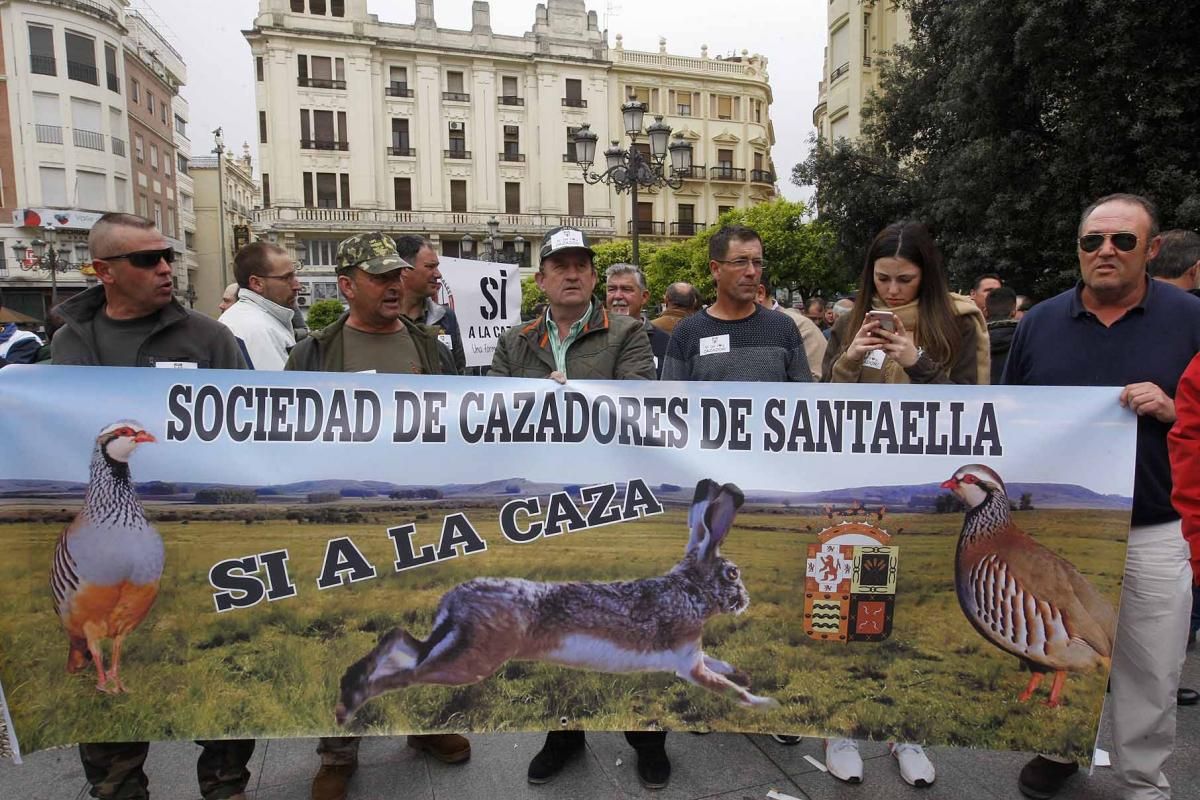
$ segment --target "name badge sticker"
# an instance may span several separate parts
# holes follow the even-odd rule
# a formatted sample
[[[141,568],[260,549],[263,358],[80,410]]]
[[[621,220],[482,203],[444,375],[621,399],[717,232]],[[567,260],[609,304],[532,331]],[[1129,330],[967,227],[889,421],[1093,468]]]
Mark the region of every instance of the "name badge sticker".
[[[157,361],[153,364],[155,368],[177,369],[198,369],[198,365],[196,362],[176,361]]]
[[[437,338],[439,342],[449,349],[452,349],[452,339],[450,335],[446,334],[439,334]]]
[[[702,338],[699,343],[699,355],[704,356],[721,353],[726,353],[730,352],[730,338],[728,333],[714,336]]]
[[[885,361],[885,353],[881,350],[877,349],[872,351],[863,359],[863,366],[875,369],[882,369]]]

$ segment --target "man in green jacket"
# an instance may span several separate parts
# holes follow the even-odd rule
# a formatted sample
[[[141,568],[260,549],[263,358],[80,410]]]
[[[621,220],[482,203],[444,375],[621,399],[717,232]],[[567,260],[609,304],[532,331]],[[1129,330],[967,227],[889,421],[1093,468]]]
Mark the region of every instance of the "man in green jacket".
[[[560,226],[547,232],[541,248],[539,269],[534,278],[548,299],[546,312],[531,322],[514,326],[504,333],[498,341],[489,375],[513,377],[552,377],[561,381],[568,379],[656,379],[656,373],[649,341],[638,321],[631,317],[612,315],[593,296],[597,281],[592,251],[582,230]]]
[[[637,318],[610,314],[593,295],[597,282],[593,252],[583,231],[564,227],[550,230],[543,239],[536,282],[548,298],[546,311],[531,323],[515,325],[503,334],[497,344],[489,376],[550,378],[564,384],[568,379],[656,379],[656,372],[650,341]],[[543,746],[528,765],[527,776],[530,783],[539,784],[552,780],[570,760],[584,752],[585,738],[582,730],[550,731]],[[665,749],[665,731],[628,731],[625,738],[636,751],[638,777],[646,788],[661,788],[667,785],[671,768]]]
[[[393,239],[380,231],[352,236],[340,243],[337,256],[337,278],[339,289],[349,305],[349,311],[335,322],[298,343],[291,352],[284,370],[336,372],[365,372],[416,374],[458,374],[450,351],[438,341],[431,328],[408,319],[401,313],[404,295],[402,274],[412,266],[399,257]]]
[[[302,340],[294,347],[284,368],[289,371],[368,372],[403,374],[457,374],[450,351],[437,340],[434,329],[411,321],[400,312],[404,306],[403,272],[413,267],[398,255],[394,241],[380,231],[353,236],[341,242],[337,252],[338,287],[349,304],[349,311],[334,323]],[[322,763],[313,781],[311,794],[312,800],[345,800],[349,782],[357,767],[359,737],[321,737],[318,748]],[[470,757],[469,740],[456,734],[408,736],[408,745],[447,763],[462,763]]]

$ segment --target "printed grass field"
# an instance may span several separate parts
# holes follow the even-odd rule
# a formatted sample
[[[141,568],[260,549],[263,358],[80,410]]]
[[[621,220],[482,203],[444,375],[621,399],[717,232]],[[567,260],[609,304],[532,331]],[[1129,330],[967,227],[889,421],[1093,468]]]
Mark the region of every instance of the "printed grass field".
[[[64,671],[67,642],[54,613],[46,576],[61,523],[0,522],[5,613],[0,620],[0,669],[23,750],[79,741],[336,733],[332,715],[340,674],[397,624],[425,639],[442,592],[477,575],[517,576],[540,580],[612,580],[660,575],[680,559],[687,536],[684,510],[670,509],[662,516],[516,545],[505,541],[496,527],[496,509],[478,507],[465,511],[488,545],[488,552],[396,574],[386,527],[417,520],[416,545],[436,542],[446,507],[414,507],[410,513],[369,513],[366,524],[315,525],[282,520],[259,522],[208,521],[202,508],[147,505],[152,518],[165,508],[194,519],[156,523],[167,545],[166,571],[157,604],[127,641],[121,674],[131,693],[114,697],[96,692],[94,670],[70,676]],[[741,511],[722,553],[740,566],[752,601],[745,615],[715,617],[704,631],[705,651],[751,674],[751,691],[776,698],[784,707],[767,713],[744,710],[731,701],[664,673],[611,675],[511,661],[494,676],[470,687],[415,687],[370,701],[357,715],[357,731],[375,735],[425,729],[490,731],[543,730],[565,717],[572,726],[595,729],[665,728],[839,734],[1001,749],[1058,752],[1088,759],[1104,694],[1105,675],[1070,675],[1060,709],[1044,707],[1045,689],[1026,705],[1015,700],[1030,675],[971,628],[958,607],[953,588],[954,552],[962,514],[889,515],[883,524],[901,550],[894,632],[885,643],[821,644],[805,637],[802,622],[805,549],[828,520],[748,506]],[[1015,512],[1015,523],[1072,561],[1117,605],[1128,516],[1122,511],[1039,511]],[[218,560],[286,547],[297,597],[219,615],[214,611],[207,571]],[[315,583],[328,539],[349,535],[379,573],[375,579],[320,592]]]

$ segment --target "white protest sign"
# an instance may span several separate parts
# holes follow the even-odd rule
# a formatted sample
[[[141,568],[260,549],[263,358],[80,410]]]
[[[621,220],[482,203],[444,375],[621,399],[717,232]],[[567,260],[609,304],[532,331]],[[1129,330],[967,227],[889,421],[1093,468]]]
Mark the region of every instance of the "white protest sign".
[[[489,366],[499,337],[505,330],[520,321],[521,293],[519,267],[514,264],[504,264],[447,257],[441,257],[439,266],[443,286],[438,301],[450,306],[457,317],[468,366]]]

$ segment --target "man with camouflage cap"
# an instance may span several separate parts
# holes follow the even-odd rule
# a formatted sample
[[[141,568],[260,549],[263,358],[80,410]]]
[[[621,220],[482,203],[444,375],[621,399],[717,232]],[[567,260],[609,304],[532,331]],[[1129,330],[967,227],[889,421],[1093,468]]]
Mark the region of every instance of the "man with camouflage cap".
[[[414,374],[457,374],[450,350],[438,341],[435,329],[415,322],[402,314],[405,303],[403,274],[413,266],[399,256],[394,241],[380,231],[353,236],[340,243],[337,253],[338,286],[350,310],[335,322],[296,344],[284,370],[336,372],[368,372]],[[357,768],[359,737],[321,737],[318,748],[322,764],[312,783],[312,800],[345,800],[350,779]],[[408,746],[421,750],[446,763],[462,763],[470,757],[470,741],[457,734],[408,736]]]
[[[298,343],[288,359],[285,370],[337,372],[373,371],[383,373],[427,374],[457,374],[451,353],[426,326],[413,322],[402,314],[404,294],[402,274],[412,266],[399,257],[393,240],[380,231],[353,236],[341,242],[337,252],[337,279],[339,288],[350,310],[335,322]]]

